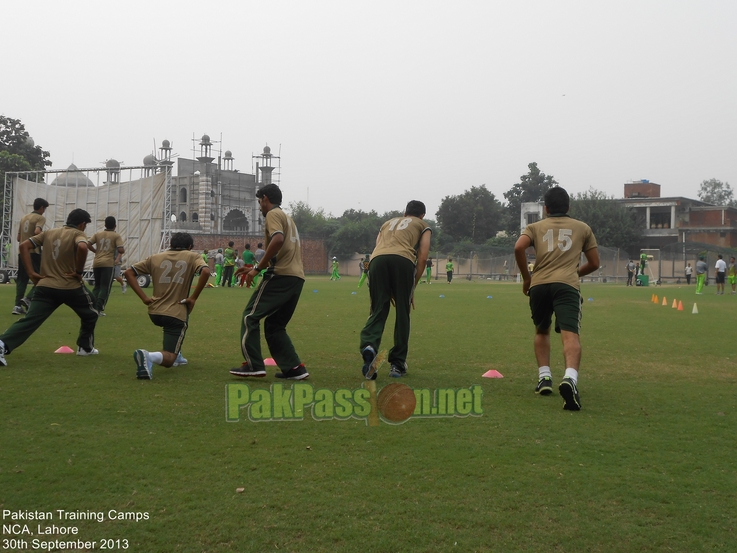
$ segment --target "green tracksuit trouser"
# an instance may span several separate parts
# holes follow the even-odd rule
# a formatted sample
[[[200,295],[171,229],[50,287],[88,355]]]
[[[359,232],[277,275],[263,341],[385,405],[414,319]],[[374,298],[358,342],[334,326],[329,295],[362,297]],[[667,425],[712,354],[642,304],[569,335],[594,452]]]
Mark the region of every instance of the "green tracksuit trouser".
[[[94,331],[98,318],[98,314],[93,305],[93,298],[85,286],[81,283],[78,288],[70,289],[59,289],[40,286],[36,287],[33,300],[27,314],[8,328],[0,337],[6,348],[7,354],[24,343],[53,313],[62,304],[69,306],[80,318],[81,322],[79,334],[76,344],[89,352],[94,346]]]
[[[112,286],[114,267],[93,267],[95,283],[91,293],[94,299],[94,307],[99,312],[104,311],[107,302],[109,297]]]
[[[370,344],[378,353],[387,318],[389,314],[392,297],[395,302],[395,310],[394,347],[389,351],[388,360],[390,364],[402,364],[406,362],[410,332],[410,313],[412,297],[415,283],[415,265],[407,258],[397,255],[381,255],[371,259],[369,287],[371,307],[369,317],[360,335],[360,351]]]
[[[254,370],[264,370],[264,363],[261,350],[260,323],[264,318],[264,335],[272,357],[283,372],[289,371],[302,363],[286,331],[286,327],[295,311],[304,283],[303,279],[293,276],[282,276],[267,273],[260,285],[253,293],[243,313],[241,328],[241,348],[244,358]]]

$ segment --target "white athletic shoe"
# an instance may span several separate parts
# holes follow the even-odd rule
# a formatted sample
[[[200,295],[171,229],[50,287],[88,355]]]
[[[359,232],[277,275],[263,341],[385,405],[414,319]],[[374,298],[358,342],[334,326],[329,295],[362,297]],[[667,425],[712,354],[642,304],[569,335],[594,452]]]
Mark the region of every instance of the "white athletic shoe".
[[[89,352],[85,351],[80,345],[76,353],[77,356],[86,356],[95,355],[99,354],[99,350],[93,347],[91,351]]]
[[[180,351],[175,361],[172,366],[176,367],[178,366],[187,365],[188,363],[187,359],[183,357],[181,352]]]

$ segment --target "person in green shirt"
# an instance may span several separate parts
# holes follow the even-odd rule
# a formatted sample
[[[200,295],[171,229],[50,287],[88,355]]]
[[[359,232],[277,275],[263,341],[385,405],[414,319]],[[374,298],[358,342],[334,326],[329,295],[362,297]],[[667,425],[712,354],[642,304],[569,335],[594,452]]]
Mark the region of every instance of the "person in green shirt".
[[[233,249],[234,242],[230,241],[227,248],[224,250],[223,254],[224,260],[223,264],[222,287],[226,286],[231,287],[231,282],[233,277],[233,273],[235,269],[235,253]]]
[[[370,254],[366,254],[364,259],[361,263],[362,274],[359,280],[358,288],[360,288],[365,280],[367,279],[369,271],[370,259]]]
[[[250,243],[247,243],[243,252],[242,257],[244,263],[243,267],[249,271],[251,270],[256,263],[256,259],[255,254],[251,251],[251,247]],[[246,272],[240,275],[239,287],[243,287],[245,282],[245,278]]]
[[[448,257],[448,262],[446,263],[447,283],[450,284],[452,280],[453,274],[453,268],[454,270],[452,259]]]
[[[336,257],[332,257],[332,272],[330,280],[340,280],[339,269],[339,262],[338,262]]]

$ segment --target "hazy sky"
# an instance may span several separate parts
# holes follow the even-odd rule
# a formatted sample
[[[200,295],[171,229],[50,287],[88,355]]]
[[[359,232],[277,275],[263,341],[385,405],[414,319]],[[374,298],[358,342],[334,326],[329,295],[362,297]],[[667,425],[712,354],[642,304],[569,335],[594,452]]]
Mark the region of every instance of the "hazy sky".
[[[695,197],[700,182],[713,177],[737,186],[737,0],[657,0],[438,1],[434,0],[310,1],[179,0],[175,2],[139,1],[28,0],[2,3],[3,42],[0,114],[21,119],[37,144],[50,151],[54,168],[98,167],[111,158],[135,166],[164,139],[171,140],[174,153],[192,158],[192,139],[206,133],[233,152],[237,169],[251,173],[251,156],[268,143],[274,153],[281,151],[284,202],[303,201],[338,216],[347,208],[382,211],[402,209],[409,199],[423,199],[433,219],[442,198],[484,183],[500,200],[533,161],[572,193],[594,188],[621,198],[625,181],[645,179],[662,184],[662,195]]]

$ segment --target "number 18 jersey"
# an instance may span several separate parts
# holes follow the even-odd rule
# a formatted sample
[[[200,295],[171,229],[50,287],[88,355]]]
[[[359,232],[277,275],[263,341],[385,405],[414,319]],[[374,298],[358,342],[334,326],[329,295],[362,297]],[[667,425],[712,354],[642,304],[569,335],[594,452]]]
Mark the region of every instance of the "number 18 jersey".
[[[531,224],[523,230],[522,234],[529,237],[535,250],[536,259],[531,280],[531,287],[541,284],[552,283],[564,283],[580,290],[577,269],[580,263],[580,257],[581,253],[597,247],[595,236],[588,225],[566,215],[553,215]]]

